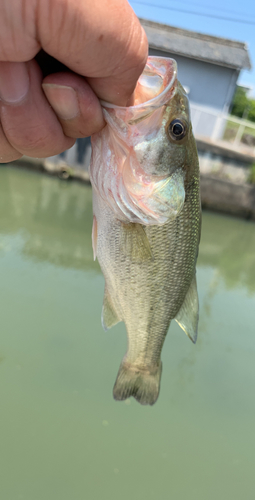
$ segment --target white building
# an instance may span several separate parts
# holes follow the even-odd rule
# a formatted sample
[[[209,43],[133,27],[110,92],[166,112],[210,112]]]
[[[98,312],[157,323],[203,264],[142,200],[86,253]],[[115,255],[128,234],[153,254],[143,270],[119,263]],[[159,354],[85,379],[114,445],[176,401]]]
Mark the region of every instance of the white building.
[[[140,19],[148,38],[151,55],[171,57],[177,61],[178,69],[178,79],[188,92],[192,115],[193,128],[196,136],[212,137],[216,138],[214,134],[217,116],[222,113],[228,113],[234,94],[238,77],[242,69],[250,69],[251,65],[247,45],[242,42],[207,35],[158,23]],[[218,128],[217,134],[221,133]]]

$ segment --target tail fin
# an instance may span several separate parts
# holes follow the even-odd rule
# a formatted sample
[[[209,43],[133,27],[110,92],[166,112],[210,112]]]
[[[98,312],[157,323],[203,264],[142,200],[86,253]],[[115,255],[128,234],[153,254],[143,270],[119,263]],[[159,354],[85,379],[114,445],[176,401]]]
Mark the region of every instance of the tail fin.
[[[127,362],[123,361],[121,364],[113,390],[114,400],[124,400],[132,396],[140,403],[143,405],[153,405],[156,401],[159,394],[162,365],[161,360],[160,363],[151,369],[141,369],[138,367]]]

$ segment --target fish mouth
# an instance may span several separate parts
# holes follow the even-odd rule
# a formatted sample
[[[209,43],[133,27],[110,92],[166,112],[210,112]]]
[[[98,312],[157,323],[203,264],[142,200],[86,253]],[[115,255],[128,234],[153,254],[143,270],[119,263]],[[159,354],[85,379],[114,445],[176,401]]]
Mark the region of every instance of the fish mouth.
[[[122,116],[124,111],[127,120],[127,114],[133,115],[134,112],[137,120],[141,112],[143,116],[146,108],[149,114],[150,113],[170,100],[174,93],[177,81],[177,64],[174,59],[161,57],[149,56],[145,68],[136,85],[134,101],[134,105],[126,107],[115,105],[102,100],[100,101],[103,108],[110,109],[114,109],[116,114]],[[130,122],[130,118],[126,121]]]

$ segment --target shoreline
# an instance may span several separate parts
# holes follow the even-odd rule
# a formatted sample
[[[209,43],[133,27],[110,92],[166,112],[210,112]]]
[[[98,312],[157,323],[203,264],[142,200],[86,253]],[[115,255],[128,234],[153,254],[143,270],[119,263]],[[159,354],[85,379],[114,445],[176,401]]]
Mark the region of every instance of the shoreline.
[[[234,181],[229,178],[224,178],[225,173],[221,169],[220,173],[211,169],[211,171],[205,173],[205,170],[201,164],[200,183],[202,208],[222,213],[240,217],[246,219],[255,220],[255,185],[246,182]],[[14,162],[2,164],[2,166],[12,168],[24,168],[29,170],[40,171],[52,176],[56,176],[67,181],[73,180],[79,182],[90,183],[89,175],[88,171],[83,168],[76,165],[69,165],[64,161],[54,162],[49,159],[35,159],[24,157]],[[247,170],[246,166],[243,170]]]

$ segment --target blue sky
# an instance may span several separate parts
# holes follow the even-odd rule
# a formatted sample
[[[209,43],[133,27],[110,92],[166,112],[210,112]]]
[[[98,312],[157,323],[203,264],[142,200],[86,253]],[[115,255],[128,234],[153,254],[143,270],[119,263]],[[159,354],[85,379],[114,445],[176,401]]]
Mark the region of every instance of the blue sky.
[[[243,3],[238,0],[225,0],[224,2],[219,0],[194,0],[194,2],[187,0],[136,0],[129,0],[138,17],[164,23],[173,26],[192,30],[203,33],[222,37],[240,41],[247,43],[251,62],[253,67],[251,71],[242,70],[239,77],[238,83],[253,86],[253,96],[255,96],[255,0],[245,0]]]

